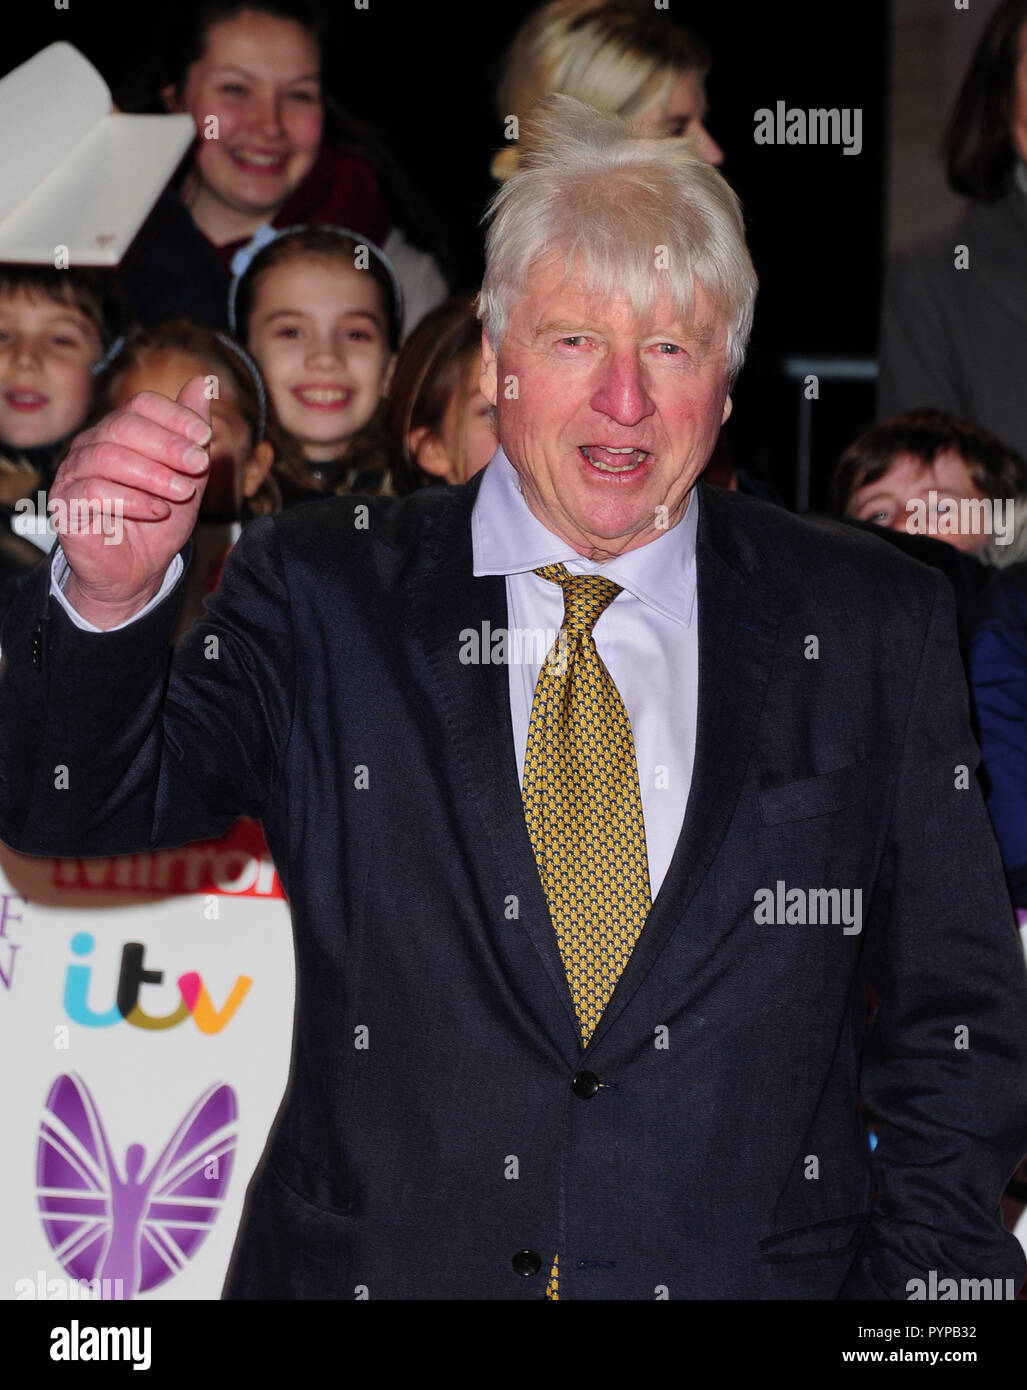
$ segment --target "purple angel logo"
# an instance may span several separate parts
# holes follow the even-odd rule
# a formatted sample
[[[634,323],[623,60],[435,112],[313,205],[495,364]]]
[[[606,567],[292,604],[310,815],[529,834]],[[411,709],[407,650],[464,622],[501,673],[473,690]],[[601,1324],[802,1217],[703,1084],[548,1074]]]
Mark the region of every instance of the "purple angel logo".
[[[189,1110],[148,1172],[144,1172],[146,1150],[138,1143],[128,1145],[120,1171],[91,1093],[80,1076],[59,1075],[49,1092],[39,1134],[36,1169],[37,1197],[47,1238],[59,1263],[74,1279],[94,1281],[105,1291],[118,1288],[125,1299],[155,1288],[180,1271],[202,1243],[220,1211],[227,1189],[235,1151],[237,1107],[234,1091],[226,1084],[213,1084]]]

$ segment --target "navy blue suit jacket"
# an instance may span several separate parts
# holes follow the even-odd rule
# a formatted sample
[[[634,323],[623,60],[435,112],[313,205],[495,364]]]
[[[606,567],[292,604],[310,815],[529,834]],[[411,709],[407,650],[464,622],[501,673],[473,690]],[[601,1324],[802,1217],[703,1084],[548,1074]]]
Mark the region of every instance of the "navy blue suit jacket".
[[[48,597],[46,572],[29,579],[4,625],[0,693],[0,837],[22,852],[75,855],[135,851],[221,834],[240,813],[259,819],[293,906],[298,994],[291,1086],[250,1193],[227,1290],[239,1297],[539,1299],[557,1250],[563,1299],[904,1297],[913,1277],[1022,1277],[1023,1254],[998,1221],[1000,1191],[1025,1149],[1027,1015],[1023,960],[987,815],[972,776],[976,761],[946,579],[863,534],[699,485],[699,713],[693,783],[677,851],[638,943],[596,1033],[584,1052],[521,809],[505,666],[461,664],[462,629],[506,626],[505,580],[472,575],[472,483],[403,500],[336,498],[249,525],[206,613],[170,656],[175,598],[123,632],[82,633]],[[757,920],[757,894],[788,888],[862,891],[862,929]],[[860,1094],[885,1124],[872,1162],[857,1101]],[[881,1001],[871,1037],[863,1042],[866,980]],[[70,788],[55,790],[55,764],[69,766]],[[599,1079],[599,1090],[570,1083],[583,1069]]]
[[[1018,562],[996,575],[981,601],[971,647],[971,672],[986,779],[987,801],[1003,857],[1012,899],[1019,908],[1027,908],[1027,563]]]

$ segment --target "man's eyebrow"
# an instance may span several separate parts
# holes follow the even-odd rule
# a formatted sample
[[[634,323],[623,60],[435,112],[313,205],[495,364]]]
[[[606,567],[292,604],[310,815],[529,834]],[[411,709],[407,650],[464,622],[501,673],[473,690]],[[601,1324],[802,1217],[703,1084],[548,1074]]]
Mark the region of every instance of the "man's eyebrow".
[[[537,338],[554,332],[562,334],[575,335],[582,333],[582,323],[569,321],[547,321],[537,326],[533,335]]]
[[[709,322],[696,325],[690,325],[686,330],[685,335],[693,340],[701,349],[708,350],[712,345],[716,336],[716,326]]]
[[[658,338],[663,334],[673,337],[683,337],[694,342],[702,349],[708,349],[714,340],[716,333],[715,325],[710,323],[678,327],[661,327],[644,336]],[[563,334],[568,336],[582,334],[590,330],[584,326],[584,321],[547,321],[537,326],[534,336],[538,338],[553,333]],[[597,329],[599,333],[605,329]]]

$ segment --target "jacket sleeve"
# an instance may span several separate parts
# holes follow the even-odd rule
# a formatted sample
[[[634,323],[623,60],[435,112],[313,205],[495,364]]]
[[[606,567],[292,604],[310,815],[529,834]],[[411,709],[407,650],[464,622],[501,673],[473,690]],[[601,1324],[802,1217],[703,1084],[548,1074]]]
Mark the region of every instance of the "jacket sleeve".
[[[1027,988],[1023,955],[1003,879],[1000,858],[976,778],[977,752],[969,726],[965,676],[957,653],[950,595],[942,575],[932,575],[936,592],[909,709],[883,858],[868,925],[866,975],[880,1006],[864,1046],[861,1093],[868,1108],[883,1122],[873,1160],[877,1204],[841,1297],[907,1299],[912,1279],[955,1278],[1024,1279],[1024,1257],[1017,1240],[1000,1226],[999,1205],[1003,1188],[1027,1147]]]
[[[0,640],[0,839],[23,854],[93,856],[131,853],[216,837],[243,814],[260,820],[281,769],[292,718],[293,661],[288,599],[272,518],[252,522],[230,556],[218,591],[209,598],[205,612],[173,649],[172,635],[181,599],[181,584],[147,615],[119,631],[96,633],[80,630],[49,593],[50,565],[41,566],[22,587],[6,618]]]
[[[975,631],[971,645],[971,669],[975,705],[979,722],[982,758],[988,787],[987,798],[1014,902],[1019,907],[1027,907],[1027,595],[1012,572],[998,579],[991,594],[991,612]]]

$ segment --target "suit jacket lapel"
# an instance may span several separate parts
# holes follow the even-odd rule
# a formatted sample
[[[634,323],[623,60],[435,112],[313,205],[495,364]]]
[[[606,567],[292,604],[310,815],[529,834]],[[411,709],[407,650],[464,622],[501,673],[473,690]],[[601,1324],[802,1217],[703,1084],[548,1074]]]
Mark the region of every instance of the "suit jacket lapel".
[[[725,836],[749,767],[751,751],[774,655],[781,597],[753,572],[753,558],[745,554],[737,532],[741,517],[730,515],[732,504],[715,489],[700,482],[701,500],[697,546],[699,648],[696,752],[686,813],[671,864],[630,959],[586,1051],[586,1057],[622,1013],[684,917]]]
[[[423,651],[455,751],[454,760],[476,846],[491,853],[498,887],[497,915],[508,895],[517,896],[517,918],[508,925],[528,933],[553,991],[547,1006],[534,997],[520,1001],[526,1009],[540,1009],[539,1021],[547,1025],[554,1045],[564,1054],[579,1034],[575,1012],[524,818],[510,714],[509,673],[506,665],[484,661],[462,664],[459,658],[462,632],[505,629],[508,621],[505,577],[497,576],[474,577],[470,518],[481,475],[451,494],[451,506],[441,506],[425,544],[425,563],[411,581],[409,611],[411,641]]]

